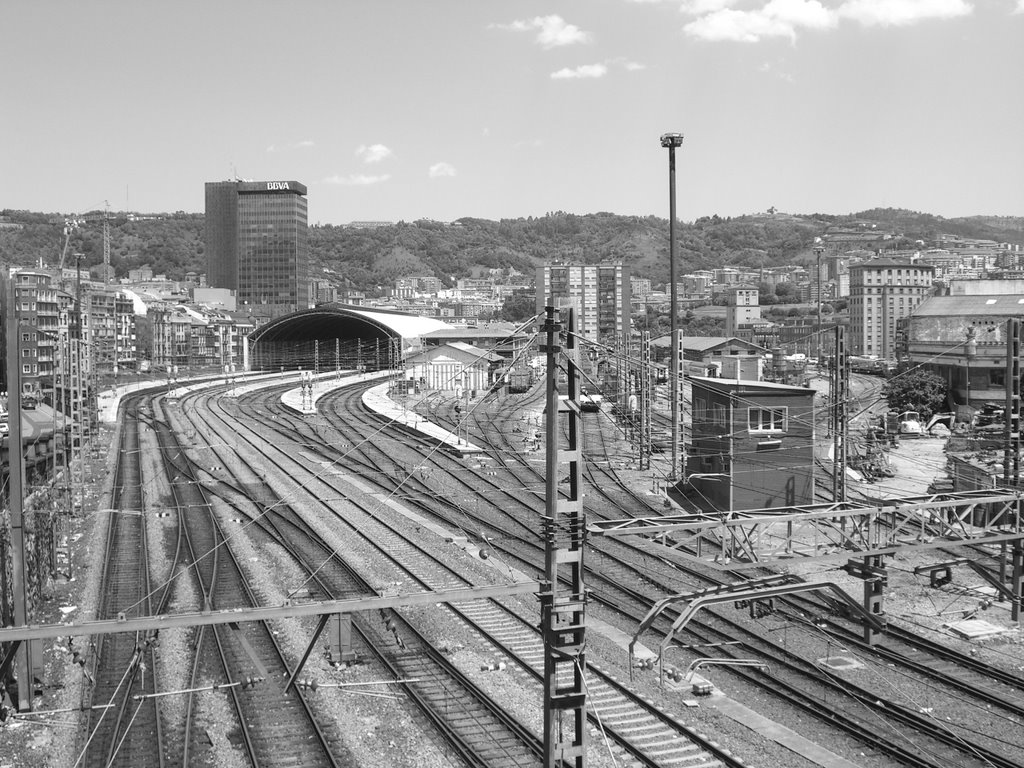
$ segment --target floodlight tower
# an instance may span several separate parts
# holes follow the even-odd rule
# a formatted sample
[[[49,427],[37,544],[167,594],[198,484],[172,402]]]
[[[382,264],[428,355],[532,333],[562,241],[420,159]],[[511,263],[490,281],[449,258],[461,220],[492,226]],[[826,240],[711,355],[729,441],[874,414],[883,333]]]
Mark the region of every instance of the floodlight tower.
[[[678,302],[676,266],[676,242],[675,233],[676,211],[675,176],[675,150],[683,145],[683,133],[665,133],[660,138],[661,147],[669,149],[669,255],[670,277],[670,323],[671,369],[670,380],[671,420],[672,464],[670,478],[674,483],[678,476],[680,449],[680,398],[678,320]]]
[[[820,237],[816,237],[813,250],[816,256],[816,274],[817,298],[816,302],[817,310],[817,330],[815,334],[816,344],[816,360],[815,367],[820,370],[821,362],[822,307],[822,301],[821,260],[822,254],[825,250],[823,242]]]

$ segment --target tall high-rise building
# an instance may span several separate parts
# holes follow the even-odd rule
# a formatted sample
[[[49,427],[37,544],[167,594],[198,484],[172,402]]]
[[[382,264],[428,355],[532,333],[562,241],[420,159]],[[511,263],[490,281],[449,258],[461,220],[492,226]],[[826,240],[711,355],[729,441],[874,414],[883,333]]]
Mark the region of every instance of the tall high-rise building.
[[[239,308],[262,306],[275,316],[312,307],[307,226],[307,187],[295,181],[226,181],[205,183],[205,241],[209,287],[235,290]]]
[[[909,315],[931,292],[935,267],[925,264],[888,258],[880,258],[850,266],[850,335],[849,352],[856,355],[875,355],[884,359],[894,359],[896,355],[896,332],[898,320]]]
[[[628,271],[619,263],[598,265],[554,264],[538,267],[536,275],[536,303],[538,314],[547,306],[561,307],[570,306],[576,308],[576,326],[579,333],[592,341],[610,343],[630,331],[631,289]]]

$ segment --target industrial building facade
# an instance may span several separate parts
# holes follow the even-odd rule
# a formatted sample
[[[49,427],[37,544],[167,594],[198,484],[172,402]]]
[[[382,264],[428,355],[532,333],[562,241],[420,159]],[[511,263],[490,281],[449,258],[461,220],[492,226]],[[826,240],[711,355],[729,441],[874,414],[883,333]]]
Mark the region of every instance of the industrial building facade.
[[[312,307],[308,240],[306,187],[295,181],[227,181],[206,183],[205,188],[205,242],[209,287],[235,290],[239,307],[264,306],[273,317]]]
[[[557,263],[538,267],[536,275],[536,305],[538,314],[547,306],[576,308],[576,330],[584,337],[595,342],[611,343],[617,338],[630,333],[631,286],[628,271],[620,264],[581,265]]]

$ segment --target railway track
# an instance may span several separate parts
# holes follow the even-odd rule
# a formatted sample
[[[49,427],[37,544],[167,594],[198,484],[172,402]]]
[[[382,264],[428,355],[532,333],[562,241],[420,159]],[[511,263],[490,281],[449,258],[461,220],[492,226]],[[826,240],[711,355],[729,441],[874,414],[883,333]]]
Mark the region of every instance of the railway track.
[[[463,529],[469,529],[504,559],[529,572],[535,572],[539,565],[535,552],[531,554],[528,540],[536,509],[531,506],[540,497],[531,489],[537,485],[529,473],[534,471],[529,461],[507,466],[498,458],[457,462],[446,456],[441,456],[429,442],[403,437],[405,448],[401,452],[392,450],[368,414],[359,414],[358,419],[318,418],[313,427],[305,420],[276,413],[279,421],[278,443],[286,447],[285,435],[289,435],[292,461],[308,453],[306,471],[316,474],[328,466],[365,473],[364,482],[371,478],[380,484],[379,493],[392,494],[400,491],[405,497],[403,503],[416,503],[424,512]],[[698,584],[680,573],[679,563],[670,561],[646,546],[634,549],[629,557],[646,560],[642,569],[627,563],[626,548],[615,545],[614,550],[600,551],[595,555],[602,571],[614,573],[616,579],[636,582],[632,590],[612,598],[611,602],[632,602],[638,605],[670,590],[678,591],[681,583]],[[508,646],[507,660],[523,669],[529,668],[529,642],[516,639],[514,629],[517,619],[510,614],[498,612],[479,617],[463,616],[463,620],[470,623],[478,620],[497,648]],[[622,458],[603,447],[604,458],[591,471],[591,480],[595,488],[608,491],[605,500],[609,506],[636,506],[637,498],[614,484],[614,464]],[[899,712],[905,726],[914,729],[941,744],[949,729],[927,730],[927,718],[915,718],[922,713]],[[456,468],[463,479],[461,492],[475,495],[477,500],[469,503],[459,502],[454,511],[452,482],[446,479],[441,488],[435,481]],[[927,753],[933,748],[902,753],[899,747],[878,743],[877,750],[888,749],[913,765],[936,765]],[[987,760],[994,765],[1007,765],[999,752],[983,746],[966,751],[971,757],[954,764],[968,766],[970,759]],[[500,491],[492,481],[494,474],[509,473],[526,493],[514,494],[515,503],[505,489]],[[830,689],[837,698],[859,696],[844,680],[834,680]],[[712,628],[705,637],[711,643],[724,642],[723,637],[735,637],[738,629],[731,627],[723,631]],[[593,669],[587,672],[595,687],[591,692],[600,708],[604,683]],[[338,451],[319,452],[325,436],[334,443],[345,442],[345,462]],[[804,684],[794,686],[790,706],[798,707]],[[877,690],[863,692],[862,706],[869,707],[869,698],[879,701]],[[749,673],[749,684],[764,686],[760,673]],[[281,502],[266,495],[261,503],[274,509]],[[427,468],[422,457],[426,454],[438,457],[438,462]],[[497,456],[508,457],[511,449],[507,443],[496,452]],[[419,456],[405,451],[411,445],[421,445]],[[258,485],[250,480],[239,484],[250,489]],[[602,583],[599,591],[609,591],[613,588]],[[862,722],[857,727],[870,729],[871,723]],[[887,702],[886,706],[899,711],[895,702]],[[281,538],[286,524],[273,535]],[[523,456],[521,446],[514,446],[518,456]],[[646,566],[652,563],[656,566],[652,575]],[[500,508],[506,506],[519,511],[511,513]],[[371,442],[364,442],[366,436],[375,435]],[[510,637],[502,636],[503,631],[514,632]],[[478,425],[481,441],[484,428]],[[340,411],[349,411],[349,406],[341,406]],[[830,713],[833,723],[839,719]],[[379,532],[374,538],[385,538]],[[746,641],[750,649],[754,641]],[[816,680],[822,685],[820,673]],[[515,649],[521,642],[522,651]],[[331,493],[343,493],[337,488]]]
[[[253,621],[223,627],[215,626],[198,631],[195,643],[196,662],[193,674],[193,692],[204,682],[220,684],[229,697],[239,725],[239,741],[251,765],[261,766],[292,764],[337,767],[333,745],[326,728],[318,722],[302,690],[285,694],[282,684],[290,678],[290,667],[270,625]],[[157,424],[162,457],[167,475],[174,478],[170,488],[187,544],[189,569],[197,581],[204,611],[258,606],[244,573],[210,507],[203,485],[185,458],[185,449],[167,422]],[[189,694],[186,757],[195,754],[198,731],[194,728],[195,692]]]
[[[152,638],[136,633],[118,633],[96,636],[91,675],[94,684],[88,690],[88,711],[80,737],[79,763],[88,766],[163,766],[165,762],[164,738],[158,699],[152,696],[157,690],[159,667]],[[114,479],[102,578],[101,618],[132,617],[150,614],[166,606],[167,590],[155,596],[150,587],[146,519],[143,513],[143,480],[140,460],[139,399],[132,399],[126,405],[126,414],[118,448],[120,457]]]
[[[648,765],[668,765],[685,754],[696,765],[709,766],[733,762],[719,748],[704,745],[683,725],[614,683],[612,679],[597,670],[589,670],[598,697],[596,708],[592,716],[595,727],[603,725],[637,759]],[[510,665],[514,664],[527,671],[538,684],[542,679],[542,646],[535,627],[535,617],[528,618],[505,605],[489,602],[481,604],[491,617],[491,622],[483,622],[478,615],[471,617],[463,606],[453,606],[449,608],[493,646],[502,648]],[[416,544],[391,527],[384,529],[379,515],[358,523],[358,528],[379,551],[381,557],[392,559],[401,570],[403,579],[425,588],[465,586],[468,582],[452,573],[449,567],[422,552]],[[493,626],[517,626],[522,634],[513,648],[506,639],[493,636],[488,629]],[[265,453],[266,460],[278,463],[285,462],[285,457]],[[305,443],[304,453],[313,450],[309,443]],[[331,487],[329,493],[339,493],[339,488]],[[284,428],[290,430],[299,426],[286,424]],[[702,748],[707,756],[700,758]]]

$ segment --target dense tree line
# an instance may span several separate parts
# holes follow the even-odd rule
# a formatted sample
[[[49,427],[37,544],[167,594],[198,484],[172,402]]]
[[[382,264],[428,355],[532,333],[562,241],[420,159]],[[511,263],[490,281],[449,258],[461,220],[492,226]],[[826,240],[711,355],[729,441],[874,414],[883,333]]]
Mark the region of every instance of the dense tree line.
[[[538,217],[494,220],[463,218],[451,224],[422,220],[367,230],[318,224],[308,229],[315,276],[329,276],[341,285],[376,295],[400,276],[433,275],[449,287],[460,278],[486,274],[489,269],[515,270],[529,275],[543,262],[556,259],[587,263],[615,260],[626,264],[633,275],[649,277],[658,289],[666,284],[669,276],[668,221],[654,216],[623,216],[610,213],[579,215],[557,211]],[[724,266],[757,268],[813,262],[812,241],[830,226],[877,224],[878,229],[898,231],[906,243],[931,239],[941,232],[1024,244],[1024,218],[984,217],[949,219],[897,209],[877,209],[847,216],[767,214],[736,217],[704,217],[677,227],[677,268],[681,273]],[[203,238],[204,215],[180,212],[129,219],[123,214],[110,214],[111,262],[120,277],[130,269],[146,265],[171,279],[181,279],[189,272],[206,272]],[[7,265],[56,265],[64,245],[64,215],[2,210],[0,223],[23,225],[20,229],[0,226],[0,254]],[[103,263],[102,212],[91,212],[69,237],[66,264],[73,266],[72,254],[81,253],[83,269]]]

